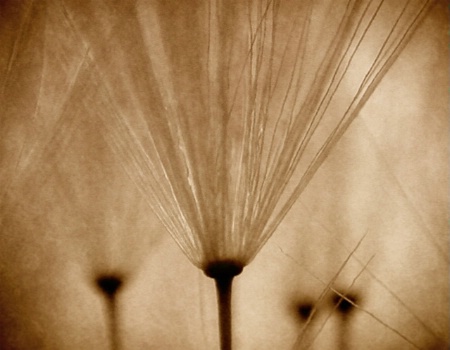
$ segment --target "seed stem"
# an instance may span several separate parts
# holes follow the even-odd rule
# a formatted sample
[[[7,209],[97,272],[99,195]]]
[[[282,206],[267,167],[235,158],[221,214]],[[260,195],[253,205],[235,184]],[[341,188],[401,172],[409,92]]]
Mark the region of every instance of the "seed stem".
[[[221,344],[221,350],[232,350],[232,335],[231,312],[232,281],[234,277],[228,277],[226,278],[217,278],[215,279],[219,313],[220,340]]]
[[[109,321],[109,328],[111,344],[111,350],[120,350],[120,339],[118,329],[117,301],[115,297],[114,295],[114,297],[107,299],[108,303]]]
[[[111,350],[117,350],[121,349],[120,342],[118,322],[118,314],[117,295],[122,285],[122,281],[120,278],[113,276],[100,276],[96,282],[98,287],[102,293],[105,297],[107,303],[106,304],[108,314],[109,328],[110,337],[111,345]]]
[[[232,292],[232,284],[234,277],[242,272],[243,268],[242,264],[234,261],[219,261],[208,264],[204,270],[205,274],[215,280],[219,315],[219,325],[221,350],[232,350],[232,314],[231,310]]]

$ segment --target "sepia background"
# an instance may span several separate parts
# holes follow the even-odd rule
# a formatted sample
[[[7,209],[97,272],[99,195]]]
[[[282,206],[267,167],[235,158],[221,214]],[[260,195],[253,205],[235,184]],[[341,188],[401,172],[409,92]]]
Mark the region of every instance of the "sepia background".
[[[108,305],[95,283],[100,275],[113,275],[124,281],[117,296],[117,327],[122,349],[218,349],[217,302],[213,281],[187,259],[151,209],[146,198],[132,180],[105,138],[105,121],[113,107],[99,94],[104,76],[116,66],[107,66],[111,57],[121,63],[139,59],[133,53],[138,52],[130,36],[130,55],[104,40],[118,21],[138,16],[144,37],[160,25],[190,29],[182,20],[194,7],[195,1],[168,2],[156,12],[153,1],[103,2],[2,0],[0,8],[0,350],[56,349],[110,349]],[[434,6],[357,117],[268,242],[234,282],[233,307],[233,337],[235,349],[415,349],[434,350],[449,348],[448,231],[448,15],[445,1]],[[102,58],[88,66],[86,57],[99,57],[90,42],[102,42]],[[132,87],[136,78],[124,70],[113,73]],[[335,302],[344,294],[355,303],[340,308]],[[332,1],[317,1],[327,15]],[[320,27],[329,21],[319,17],[310,21]],[[125,110],[128,101],[117,101]],[[112,80],[108,83],[120,85],[122,81]],[[172,36],[174,46],[179,38]]]

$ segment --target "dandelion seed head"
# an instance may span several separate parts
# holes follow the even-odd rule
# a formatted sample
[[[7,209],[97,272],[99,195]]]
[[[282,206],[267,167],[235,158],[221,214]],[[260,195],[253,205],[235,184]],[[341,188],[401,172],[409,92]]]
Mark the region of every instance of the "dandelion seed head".
[[[112,275],[101,275],[103,276],[99,276],[96,280],[97,287],[109,298],[113,298],[116,293],[120,290],[123,283],[122,278]]]
[[[228,260],[222,261],[216,261],[208,264],[203,267],[204,272],[207,276],[212,278],[225,277],[233,277],[240,274],[243,269],[242,263],[238,261]]]
[[[418,0],[400,4],[376,0],[332,2],[258,0],[246,2],[205,1],[194,4],[189,1],[174,5],[168,2],[150,3],[143,1],[126,3],[120,9],[113,3],[97,4],[91,1],[80,7],[69,1],[63,1],[51,11],[64,13],[67,28],[81,45],[82,57],[72,85],[82,85],[70,99],[73,103],[86,100],[87,93],[95,91],[95,105],[104,108],[98,115],[100,129],[128,175],[191,262],[202,269],[217,261],[235,261],[244,266],[250,262],[272,234],[359,111],[412,32],[425,9],[431,2]],[[393,14],[389,18],[390,30],[381,31],[387,11]],[[366,54],[368,41],[372,52]]]

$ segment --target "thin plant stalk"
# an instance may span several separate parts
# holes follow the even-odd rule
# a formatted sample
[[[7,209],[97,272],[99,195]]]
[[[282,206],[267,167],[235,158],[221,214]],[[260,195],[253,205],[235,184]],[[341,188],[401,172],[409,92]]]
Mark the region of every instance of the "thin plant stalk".
[[[109,321],[109,335],[111,350],[121,350],[121,345],[118,326],[118,308],[116,296],[112,296],[107,298],[108,319]]]
[[[109,337],[111,346],[111,350],[121,350],[121,342],[119,332],[119,330],[118,299],[117,301],[118,293],[122,285],[121,279],[114,276],[101,276],[96,280],[97,286],[100,290],[105,298],[106,302],[107,315],[108,321],[108,325]]]
[[[219,315],[219,320],[220,342],[221,350],[232,350],[232,286],[234,278],[242,272],[243,268],[241,264],[234,261],[219,261],[209,264],[205,269],[205,274],[215,280],[215,284],[216,290]]]

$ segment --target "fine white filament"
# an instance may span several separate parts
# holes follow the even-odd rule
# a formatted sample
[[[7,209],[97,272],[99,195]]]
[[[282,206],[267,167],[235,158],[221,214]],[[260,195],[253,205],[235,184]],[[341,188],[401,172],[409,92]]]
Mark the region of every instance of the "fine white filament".
[[[249,263],[273,233],[396,58],[431,4],[429,0],[355,0],[341,1],[293,0],[249,0],[161,1],[148,4],[143,1],[86,1],[84,6],[77,6],[77,2],[60,0],[59,7],[74,35],[83,43],[85,51],[71,85],[66,104],[94,100],[98,107],[99,134],[106,139],[130,176],[167,229],[191,262],[201,269],[213,261],[232,260],[244,265]],[[59,130],[60,144],[71,124],[57,119],[50,128]],[[43,144],[50,141],[36,140]]]

